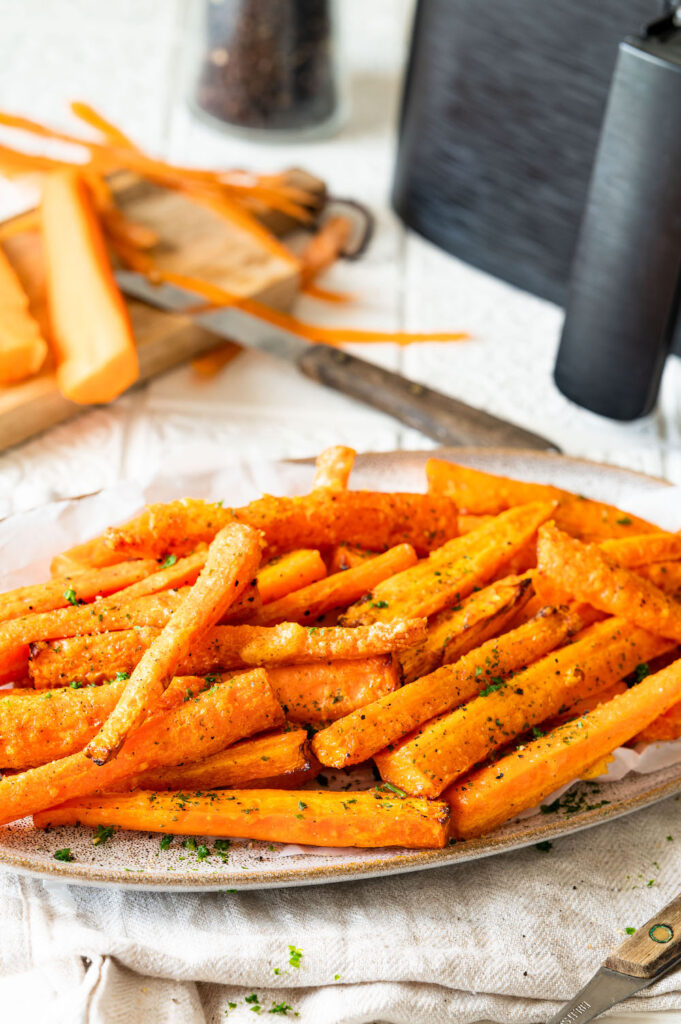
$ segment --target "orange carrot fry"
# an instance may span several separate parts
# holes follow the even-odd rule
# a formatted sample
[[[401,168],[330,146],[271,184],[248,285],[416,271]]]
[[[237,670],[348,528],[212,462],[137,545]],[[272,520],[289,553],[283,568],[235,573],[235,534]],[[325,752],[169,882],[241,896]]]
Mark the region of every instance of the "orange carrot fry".
[[[576,720],[565,725],[489,766],[476,770],[444,793],[452,812],[452,834],[459,838],[467,838],[488,832],[519,813],[540,803],[542,799],[560,787],[581,776],[584,771],[643,730],[659,713],[681,699],[681,660],[670,666]]]
[[[622,566],[632,569],[646,566],[650,564],[677,560],[681,559],[681,534],[661,532],[607,540],[599,545],[602,551],[609,557],[615,560]]]
[[[431,554],[428,559],[374,587],[369,598],[349,608],[342,618],[343,624],[351,626],[396,618],[431,616],[466,597],[478,586],[486,582],[533,537],[539,527],[552,513],[555,504],[549,502],[537,502],[511,509],[497,517],[494,521],[449,542]]]
[[[133,384],[138,376],[137,352],[127,309],[114,280],[102,234],[86,184],[76,172],[64,170],[49,175],[44,186],[41,213],[47,273],[47,286],[53,339],[57,354],[57,380],[62,393],[74,402],[87,404],[110,402]]]
[[[648,580],[632,571],[614,564],[596,545],[587,545],[563,533],[550,523],[540,529],[538,544],[538,558],[540,571],[577,600],[588,603],[600,610],[625,618],[658,635],[681,641],[681,604],[665,593]]]
[[[377,754],[375,759],[383,778],[410,793],[436,797],[451,783],[489,755],[532,727],[589,695],[606,689],[632,671],[638,664],[664,652],[669,643],[621,620],[610,619],[590,627],[572,644],[548,656],[505,682],[494,683],[468,704],[434,720],[392,748]]]
[[[34,825],[43,828],[78,822],[87,825],[107,824],[126,829],[242,838],[319,846],[441,848],[447,843],[449,815],[446,803],[400,798],[382,791],[356,792],[250,790],[217,790],[205,793],[139,791],[131,793],[112,793],[85,800],[76,800],[34,816]]]
[[[648,579],[659,588],[676,599],[681,601],[681,562],[662,562],[636,569],[637,573]]]
[[[221,531],[211,545],[204,568],[194,586],[181,603],[161,633],[153,642],[135,668],[116,707],[98,734],[88,744],[84,752],[97,764],[103,764],[114,755],[128,734],[144,720],[148,708],[160,697],[180,661],[191,651],[193,647],[222,617],[255,575],[260,559],[260,546],[258,534],[250,528],[234,524]]]
[[[134,589],[134,585],[150,576],[157,568],[157,563],[152,560],[136,560],[115,565],[102,569],[86,571],[53,579],[49,582],[22,587],[0,594],[0,622],[31,614],[88,602],[99,596],[107,596],[116,592],[122,592],[127,588]]]
[[[306,729],[292,729],[285,732],[272,733],[242,741],[198,762],[153,770],[126,780],[125,789],[151,789],[155,790],[235,788],[273,788],[271,780],[277,779],[277,788],[296,788],[296,781],[313,770],[316,775],[319,767],[309,753]]]
[[[120,563],[126,560],[127,556],[119,554],[110,547],[103,536],[100,536],[71,548],[55,556],[51,563],[50,569],[52,576],[66,575],[89,568],[100,568]]]
[[[422,619],[348,629],[337,627],[318,627],[309,629],[294,623],[285,623],[272,627],[260,627],[247,625],[215,627],[181,662],[178,671],[183,674],[204,675],[218,670],[254,666],[361,659],[403,650],[422,641],[426,632],[426,622]],[[111,678],[117,672],[131,672],[160,631],[153,628],[140,628],[91,636],[79,636],[54,642],[33,644],[29,669],[33,686],[37,689],[65,686],[74,680],[83,683],[98,683]],[[22,678],[20,670],[11,678]]]
[[[492,637],[504,631],[506,625],[528,601],[532,593],[531,578],[508,577],[474,593],[452,609],[447,609],[433,617],[428,624],[428,632],[424,643],[405,650],[400,656],[405,682],[411,682],[417,678],[433,671],[441,665],[451,663]]]
[[[276,696],[284,708],[289,721],[318,724],[336,720],[396,690],[402,681],[397,661],[390,655],[382,655],[362,660],[353,660],[268,667],[268,678]]]
[[[318,733],[313,740],[311,748],[322,764],[339,767],[360,763],[398,740],[435,715],[444,713],[474,697],[484,688],[497,685],[511,673],[540,658],[566,639],[576,624],[566,614],[550,609],[541,617],[500,638],[488,641],[463,657],[455,664],[445,666],[351,714]]]
[[[334,574],[264,606],[254,621],[263,625],[284,621],[295,621],[313,623],[328,611],[348,605],[374,589],[381,582],[415,564],[418,558],[410,544],[401,544],[380,555],[344,572]]]
[[[63,689],[56,692],[38,693],[22,690],[20,700],[13,695],[0,697],[0,768],[24,769],[81,751],[113,709],[124,687],[123,680],[105,686]]]
[[[267,556],[302,547],[315,548],[346,542],[371,549],[382,550],[403,543],[411,543],[419,555],[427,553],[457,534],[457,514],[453,504],[448,498],[433,498],[426,495],[354,491],[342,492],[314,491],[307,495],[293,498],[263,497],[240,509],[229,509],[194,499],[189,499],[148,506],[142,514],[125,525],[107,530],[107,542],[121,557],[163,557],[167,554],[185,555],[195,549],[197,543],[211,541],[220,528],[234,521],[245,523],[263,532],[268,545]]]
[[[460,535],[464,535],[477,528],[490,522],[494,519],[494,515],[459,514],[458,519],[458,530]]]
[[[26,378],[38,372],[44,361],[47,354],[47,344],[41,333],[40,327],[30,311],[28,297],[4,252],[0,247],[0,307],[2,311],[0,322],[0,385],[7,385]]]
[[[348,481],[356,456],[356,451],[351,448],[339,445],[330,447],[321,452],[315,461],[315,474],[312,488],[329,488],[342,491],[347,489]]]
[[[337,573],[348,569],[353,568],[371,558],[375,557],[380,552],[368,550],[354,545],[342,543],[331,549],[331,552],[327,559],[327,564],[329,573]]]
[[[532,501],[553,500],[560,502],[554,518],[558,526],[570,534],[589,541],[641,533],[656,532],[658,528],[637,517],[621,511],[613,506],[574,495],[569,492],[549,485],[526,483],[436,459],[429,459],[426,466],[429,492],[435,495],[450,496],[462,513],[470,513],[478,515],[497,514],[511,507]]]
[[[326,577],[326,566],[318,551],[311,549],[298,549],[280,556],[260,570],[257,577],[258,590],[263,604],[267,604]]]
[[[162,591],[182,588],[194,584],[205,563],[207,555],[207,549],[203,547],[195,553],[179,560],[170,557],[165,564],[160,567],[155,562],[154,569],[146,577],[132,584],[118,594],[118,599],[123,602],[127,602]],[[134,563],[121,563],[121,566],[114,566],[110,569],[118,569]]]
[[[247,736],[282,725],[284,718],[280,705],[275,699],[263,670],[255,670],[222,682],[171,710],[154,713],[122,746],[117,757],[100,767],[82,752],[30,769],[19,774],[6,776],[0,780],[0,822],[6,823],[71,799],[108,789],[130,776],[148,770],[176,764],[180,758],[187,762],[200,760]]]

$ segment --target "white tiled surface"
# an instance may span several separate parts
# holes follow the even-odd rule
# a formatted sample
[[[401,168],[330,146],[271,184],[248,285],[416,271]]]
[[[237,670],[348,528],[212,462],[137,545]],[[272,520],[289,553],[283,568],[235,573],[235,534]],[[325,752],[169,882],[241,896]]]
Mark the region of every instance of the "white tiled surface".
[[[66,104],[75,96],[89,100],[151,150],[188,162],[273,168],[298,163],[323,176],[335,192],[355,195],[377,209],[379,229],[371,250],[360,264],[341,264],[329,274],[328,284],[355,292],[358,302],[342,311],[307,299],[298,304],[301,316],[356,325],[411,329],[466,328],[475,336],[469,343],[421,345],[399,350],[392,346],[363,346],[363,354],[553,438],[568,452],[625,465],[681,481],[680,426],[680,369],[676,360],[668,369],[659,413],[637,425],[615,425],[572,406],[556,391],[550,376],[560,324],[559,310],[469,268],[403,229],[388,207],[399,71],[403,63],[411,0],[347,0],[343,3],[353,116],[336,138],[305,145],[265,147],[224,136],[193,120],[183,101],[190,48],[191,0],[119,0],[114,4],[95,4],[87,0],[0,0],[0,105],[74,129]],[[226,459],[238,455],[300,456],[310,454],[329,441],[340,440],[366,450],[426,446],[430,442],[388,419],[305,381],[286,366],[250,353],[239,358],[222,376],[208,382],[197,380],[189,368],[173,372],[106,409],[100,409],[0,457],[0,513],[31,505],[45,497],[88,491],[170,457],[175,444],[202,438],[223,446]],[[0,186],[0,214],[16,201],[15,190]]]
[[[345,0],[343,5],[353,108],[349,122],[337,138],[301,146],[265,148],[215,133],[192,119],[183,102],[193,0],[118,0],[114,3],[74,0],[0,0],[0,107],[44,119],[61,128],[75,128],[66,106],[71,98],[86,98],[145,146],[172,159],[208,165],[247,166],[265,170],[298,163],[323,177],[337,194],[351,194],[373,206],[378,216],[378,235],[362,263],[340,265],[328,276],[328,285],[353,291],[358,300],[354,307],[340,311],[309,300],[299,303],[300,316],[372,327],[417,329],[466,328],[475,336],[468,344],[422,345],[400,350],[390,346],[363,347],[362,354],[553,438],[568,453],[621,464],[681,482],[681,367],[675,359],[667,368],[659,412],[635,425],[615,425],[572,406],[556,391],[550,377],[560,325],[559,310],[469,268],[404,230],[387,207],[397,104],[397,76],[403,64],[411,0]],[[367,450],[428,446],[429,441],[387,419],[305,381],[284,365],[250,353],[239,358],[222,376],[208,382],[197,380],[189,369],[178,369],[107,408],[94,411],[0,457],[0,514],[35,505],[47,498],[91,491],[120,477],[141,475],[151,465],[170,460],[174,447],[203,438],[224,448],[225,460],[238,456],[304,456],[336,440]],[[16,190],[0,185],[0,216],[16,204]],[[627,1016],[629,1022],[651,1019],[648,1013]]]

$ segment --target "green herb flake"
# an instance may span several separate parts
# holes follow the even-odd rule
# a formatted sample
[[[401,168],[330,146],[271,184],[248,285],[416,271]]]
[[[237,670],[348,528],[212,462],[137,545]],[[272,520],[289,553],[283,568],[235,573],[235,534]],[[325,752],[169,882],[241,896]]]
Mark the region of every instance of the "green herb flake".
[[[54,854],[54,859],[64,862],[70,862],[75,860],[75,856],[72,854],[71,849],[67,847],[68,848],[64,848],[56,850]]]
[[[616,520],[618,525],[626,526],[630,526],[632,523],[632,519],[628,516],[624,516]]]
[[[72,605],[78,605],[79,602],[77,598],[75,591],[73,587],[69,587],[64,591],[63,595],[67,602],[68,602]]]
[[[130,674],[126,671],[118,671],[114,677],[114,681],[119,682],[126,681],[130,678]]]
[[[168,568],[173,566],[177,561],[177,557],[175,554],[171,554],[164,560],[161,566],[162,569]]]
[[[69,684],[69,688],[77,689],[81,688],[83,684],[80,681],[76,680],[72,680]]]
[[[399,797],[403,798],[407,798],[407,793],[403,790],[395,786],[389,782],[385,782],[377,789],[384,791],[388,791],[394,794]]]
[[[255,992],[250,995],[245,997],[245,1002],[252,1004],[259,1004],[259,997]]]
[[[99,823],[96,830],[96,834],[92,842],[96,846],[105,844],[112,836],[115,830],[113,825],[105,826]]]
[[[636,928],[632,927],[626,927],[624,930],[627,935],[631,935],[635,934],[636,930]]]
[[[289,954],[289,964],[296,969],[300,968],[303,955],[303,951],[292,944],[288,946]]]
[[[292,1011],[292,1007],[288,1004],[283,1002],[277,1004],[273,1004],[268,1013],[273,1014],[284,1015],[288,1015],[289,1011]]]
[[[549,841],[542,841],[542,842],[535,844],[535,848],[539,851],[543,853],[548,853],[553,848],[553,844]]]
[[[162,836],[160,840],[160,846],[161,850],[168,850],[173,842],[174,836],[171,834],[167,834]]]

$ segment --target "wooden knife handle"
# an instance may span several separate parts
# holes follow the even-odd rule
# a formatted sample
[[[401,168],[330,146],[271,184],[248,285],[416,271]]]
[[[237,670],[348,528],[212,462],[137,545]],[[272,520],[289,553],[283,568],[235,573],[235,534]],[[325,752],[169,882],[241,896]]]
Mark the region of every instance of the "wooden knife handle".
[[[298,361],[299,368],[305,375],[319,383],[355,398],[390,415],[443,444],[506,447],[558,451],[557,447],[547,440],[532,433],[395,373],[351,355],[343,350],[322,344],[311,345]]]
[[[634,935],[623,942],[607,959],[603,965],[609,969],[641,978],[654,978],[663,973],[681,958],[681,896],[679,896],[636,931]]]

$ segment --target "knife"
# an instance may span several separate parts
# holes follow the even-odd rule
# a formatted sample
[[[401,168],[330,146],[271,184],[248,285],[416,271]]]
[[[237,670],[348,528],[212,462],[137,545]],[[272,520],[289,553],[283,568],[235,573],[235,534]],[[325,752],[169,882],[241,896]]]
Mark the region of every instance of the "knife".
[[[206,302],[199,294],[170,284],[154,284],[138,272],[117,269],[115,277],[125,295],[167,312],[189,315],[196,325],[219,336],[292,362],[307,377],[386,413],[443,444],[506,447],[559,452],[559,448],[546,439],[395,373],[326,344],[311,344],[283,328],[271,326],[241,309],[232,307],[193,313]]]
[[[623,943],[610,955],[586,986],[546,1024],[586,1024],[606,1010],[653,983],[681,963],[681,896],[679,896]]]

